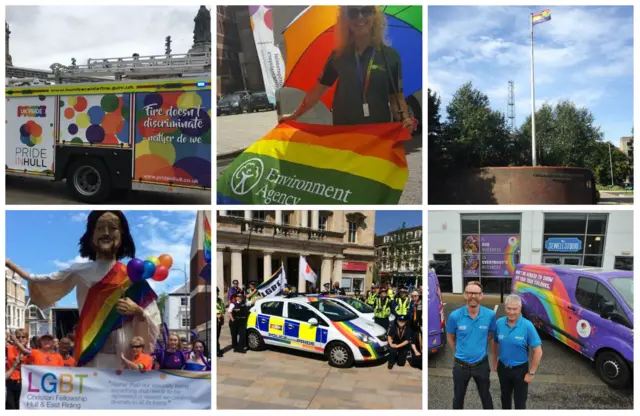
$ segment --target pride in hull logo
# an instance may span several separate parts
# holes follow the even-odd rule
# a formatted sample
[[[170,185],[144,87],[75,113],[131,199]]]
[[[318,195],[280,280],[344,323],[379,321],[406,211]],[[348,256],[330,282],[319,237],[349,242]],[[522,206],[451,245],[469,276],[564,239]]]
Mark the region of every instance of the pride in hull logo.
[[[576,329],[580,337],[585,338],[589,337],[591,333],[591,327],[588,321],[582,319],[577,322]]]
[[[258,185],[264,173],[264,164],[259,158],[253,158],[244,162],[237,168],[232,177],[231,186],[232,191],[237,195],[245,195]]]

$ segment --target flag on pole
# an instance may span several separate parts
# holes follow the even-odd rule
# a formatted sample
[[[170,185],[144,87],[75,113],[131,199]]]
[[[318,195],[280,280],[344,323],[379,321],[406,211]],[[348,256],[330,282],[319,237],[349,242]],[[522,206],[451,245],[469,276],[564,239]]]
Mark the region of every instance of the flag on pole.
[[[287,282],[286,281],[285,271],[282,265],[269,279],[258,286],[256,288],[258,292],[263,298],[272,297],[276,296],[282,292],[283,292]]]
[[[317,275],[311,268],[308,264],[304,256],[300,256],[299,265],[299,276],[310,282],[316,287]]]
[[[532,15],[532,21],[533,25],[539,24],[551,20],[551,16],[549,8],[539,13],[535,14]]]

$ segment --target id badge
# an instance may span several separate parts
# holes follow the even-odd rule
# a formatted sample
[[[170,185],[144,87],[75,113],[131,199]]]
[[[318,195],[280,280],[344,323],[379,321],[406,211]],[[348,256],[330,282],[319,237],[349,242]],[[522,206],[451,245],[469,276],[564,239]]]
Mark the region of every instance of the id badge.
[[[368,103],[364,103],[363,105],[363,109],[364,117],[369,117],[369,108]]]

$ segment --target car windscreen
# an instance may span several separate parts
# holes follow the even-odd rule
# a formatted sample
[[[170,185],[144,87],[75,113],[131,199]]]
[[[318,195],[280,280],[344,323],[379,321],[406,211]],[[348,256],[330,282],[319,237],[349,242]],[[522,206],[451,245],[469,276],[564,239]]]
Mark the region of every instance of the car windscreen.
[[[326,317],[335,322],[346,321],[352,320],[358,318],[356,314],[350,311],[336,302],[332,300],[328,299],[318,299],[309,303],[309,307],[310,306],[315,309],[324,314]]]
[[[617,293],[621,296],[626,304],[632,312],[634,310],[633,297],[633,278],[612,278],[608,281],[613,287]]]
[[[222,96],[218,102],[220,104],[228,104],[230,100],[229,101],[229,96],[223,96],[223,98]]]
[[[366,314],[374,313],[374,309],[359,300],[354,298],[341,298],[341,300],[347,303],[352,307],[358,311],[359,313]]]

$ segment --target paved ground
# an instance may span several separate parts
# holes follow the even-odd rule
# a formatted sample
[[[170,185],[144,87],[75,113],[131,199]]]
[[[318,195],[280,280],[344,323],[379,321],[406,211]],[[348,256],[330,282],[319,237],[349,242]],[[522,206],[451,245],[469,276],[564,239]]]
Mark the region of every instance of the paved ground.
[[[249,113],[247,114],[217,117],[217,177],[230,164],[237,154],[263,136],[277,124],[277,114],[274,110],[269,112]],[[422,205],[422,135],[416,135],[405,147],[407,154],[407,160],[409,171],[409,175],[405,189],[398,204],[409,204]]]
[[[412,368],[408,365],[388,370],[385,362],[358,366],[347,369],[338,369],[331,367],[320,356],[284,349],[274,349],[270,348],[264,351],[238,354],[228,350],[222,358],[217,359],[217,409],[422,409],[422,371]],[[230,344],[229,328],[226,324],[222,329],[221,344],[225,346]]]
[[[6,180],[6,204],[34,205],[75,204],[84,204],[71,197],[64,182],[51,182],[39,179],[15,177],[9,176]],[[158,205],[211,205],[212,201],[210,191],[199,195],[183,194],[173,194],[158,192],[149,192],[133,191],[124,199],[120,198],[110,201],[110,203],[125,204]]]
[[[600,200],[599,204],[606,205],[633,205],[633,192],[624,192],[604,191],[600,191]]]
[[[633,387],[620,390],[611,389],[599,379],[590,361],[559,342],[545,335],[542,335],[543,358],[534,382],[530,387],[527,407],[539,409],[633,409]],[[428,409],[451,409],[453,393],[453,382],[451,373],[453,356],[452,350],[448,346],[437,354],[429,357],[428,363]],[[466,397],[465,409],[481,409],[481,405],[475,384],[470,382]],[[461,297],[453,295],[445,297],[445,319],[455,309],[462,306]],[[496,373],[491,373],[491,390],[495,408],[501,408],[499,385]],[[504,306],[499,304],[499,297],[485,297],[482,305],[494,309],[497,304],[498,317],[504,316]]]

